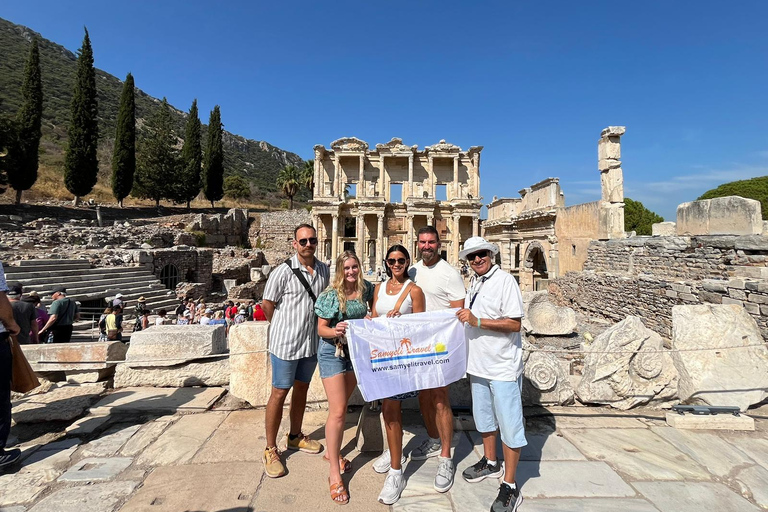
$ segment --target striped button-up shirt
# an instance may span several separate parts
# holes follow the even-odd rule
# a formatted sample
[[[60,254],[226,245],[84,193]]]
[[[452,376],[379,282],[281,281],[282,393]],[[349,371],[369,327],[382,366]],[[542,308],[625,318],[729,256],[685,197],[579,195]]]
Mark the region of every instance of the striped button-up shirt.
[[[286,264],[279,264],[269,275],[263,298],[276,304],[269,330],[269,352],[284,360],[294,360],[315,355],[318,349],[317,318],[314,312],[314,303],[300,280]],[[298,262],[298,256],[294,255],[290,260],[293,268],[299,268],[317,297],[329,284],[329,269],[325,264],[315,259],[313,275]]]

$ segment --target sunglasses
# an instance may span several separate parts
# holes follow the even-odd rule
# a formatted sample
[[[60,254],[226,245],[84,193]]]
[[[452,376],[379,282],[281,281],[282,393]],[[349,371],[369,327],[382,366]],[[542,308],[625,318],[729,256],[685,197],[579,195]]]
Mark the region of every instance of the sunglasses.
[[[297,240],[299,244],[303,247],[307,245],[307,244],[312,245],[317,245],[318,241],[318,237],[311,237],[309,238],[304,238]]]
[[[392,258],[390,258],[386,260],[389,265],[391,266],[397,264],[403,265],[408,261],[404,258],[396,258],[398,259]]]
[[[472,262],[476,260],[477,257],[484,258],[488,255],[488,251],[484,250],[485,251],[480,251],[468,254],[465,259],[469,262]]]

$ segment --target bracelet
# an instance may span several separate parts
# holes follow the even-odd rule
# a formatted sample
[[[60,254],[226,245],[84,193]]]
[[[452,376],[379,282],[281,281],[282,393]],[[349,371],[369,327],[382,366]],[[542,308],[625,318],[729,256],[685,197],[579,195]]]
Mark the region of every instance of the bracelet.
[[[478,316],[477,321],[477,328],[481,328],[481,320]]]

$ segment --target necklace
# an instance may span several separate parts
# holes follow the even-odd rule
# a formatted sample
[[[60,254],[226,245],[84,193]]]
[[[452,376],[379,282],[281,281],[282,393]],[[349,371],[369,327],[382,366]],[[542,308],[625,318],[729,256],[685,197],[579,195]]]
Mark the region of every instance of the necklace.
[[[394,292],[402,287],[404,283],[399,282],[394,279],[390,279],[387,283],[387,287],[390,294],[394,293]]]

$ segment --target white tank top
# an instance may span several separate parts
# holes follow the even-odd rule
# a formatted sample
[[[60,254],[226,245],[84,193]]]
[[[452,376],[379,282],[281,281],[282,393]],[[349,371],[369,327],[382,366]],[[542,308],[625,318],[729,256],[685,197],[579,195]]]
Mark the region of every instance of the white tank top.
[[[394,308],[400,297],[412,280],[408,279],[404,282],[400,292],[396,295],[390,295],[386,293],[386,286],[388,281],[381,284],[377,298],[376,305],[376,310],[377,316],[383,317]],[[410,293],[403,301],[400,307],[400,314],[407,314],[412,313],[412,298]]]

